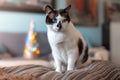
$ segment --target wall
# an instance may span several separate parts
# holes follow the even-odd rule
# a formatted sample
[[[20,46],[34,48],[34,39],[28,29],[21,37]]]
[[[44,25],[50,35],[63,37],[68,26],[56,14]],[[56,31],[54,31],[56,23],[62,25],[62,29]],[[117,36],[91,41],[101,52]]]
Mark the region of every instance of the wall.
[[[120,61],[119,63],[120,59],[120,22],[111,22],[110,33],[111,31],[110,36],[111,34],[110,39],[110,41],[111,45],[110,43],[111,47],[110,45],[111,50],[111,54],[112,52],[111,57],[112,62],[113,62],[120,65]]]
[[[0,11],[0,32],[27,32],[29,28],[29,24],[32,18],[34,18],[36,22],[36,30],[39,31],[45,31],[47,30],[45,24],[45,14],[28,13],[20,12],[12,12],[4,11]],[[99,20],[98,24],[99,23],[97,27],[91,27],[77,26],[76,28],[81,31],[87,40],[88,41],[91,43],[97,45],[95,46],[100,46],[102,41],[101,42],[102,38],[101,31],[101,26],[103,22],[103,0],[99,0],[98,11],[98,20],[99,18],[98,22]],[[63,8],[67,5],[66,4],[65,0],[57,0],[56,2],[57,8]]]
[[[45,20],[45,14],[41,14],[29,13],[16,12],[12,12],[0,11],[0,31],[11,32],[27,32],[29,28],[29,24],[32,19],[34,18],[36,22],[36,30],[39,31],[46,31]]]

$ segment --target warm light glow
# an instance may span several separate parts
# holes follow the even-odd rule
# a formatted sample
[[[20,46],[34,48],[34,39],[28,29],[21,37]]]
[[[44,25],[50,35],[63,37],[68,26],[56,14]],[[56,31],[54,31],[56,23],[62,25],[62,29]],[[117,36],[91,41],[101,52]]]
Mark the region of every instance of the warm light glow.
[[[26,50],[25,48],[24,53],[28,53],[29,52],[27,48]]]
[[[29,35],[26,41],[26,45],[28,45],[24,48],[26,48],[24,51],[25,54],[28,55],[26,54],[31,54],[31,57],[35,57],[36,54],[38,56],[40,53],[39,47],[39,43],[38,43],[36,38],[37,34],[38,33],[34,31],[35,29],[34,30],[35,26],[34,22],[33,20],[30,24],[30,31],[28,32],[32,32],[27,34]],[[34,54],[34,55],[33,56],[33,54]]]
[[[40,54],[40,50],[36,50],[36,54]]]
[[[38,34],[35,32],[32,34],[36,36]]]
[[[32,40],[36,39],[35,38],[34,34],[33,36],[32,34]]]
[[[33,40],[33,43],[36,44],[38,42],[35,40]]]

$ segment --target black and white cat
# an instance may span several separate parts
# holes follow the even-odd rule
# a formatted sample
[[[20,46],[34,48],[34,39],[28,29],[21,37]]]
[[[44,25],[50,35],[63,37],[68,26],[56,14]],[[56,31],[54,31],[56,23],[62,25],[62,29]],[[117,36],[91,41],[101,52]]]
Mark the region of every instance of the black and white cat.
[[[48,40],[52,50],[52,55],[54,59],[55,63],[56,71],[58,72],[62,72],[63,69],[72,70],[80,64],[82,64],[86,62],[88,58],[88,49],[87,44],[81,33],[77,30],[73,24],[70,19],[69,12],[69,11],[71,7],[71,5],[70,5],[64,9],[61,9],[57,10],[52,8],[52,7],[48,5],[45,7],[46,17],[46,24],[48,29],[47,33],[48,37]]]

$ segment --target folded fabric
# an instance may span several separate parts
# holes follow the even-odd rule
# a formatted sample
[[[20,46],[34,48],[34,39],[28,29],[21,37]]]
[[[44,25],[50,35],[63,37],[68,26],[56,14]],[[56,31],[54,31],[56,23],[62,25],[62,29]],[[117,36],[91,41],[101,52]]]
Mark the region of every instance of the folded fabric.
[[[0,69],[0,80],[38,80],[36,78],[31,75],[27,74],[21,75],[23,76],[19,75],[15,75],[7,73],[1,68]]]
[[[64,73],[60,73],[53,71],[55,70],[47,67],[46,67],[38,65],[24,65],[12,67],[6,67],[2,68],[3,71],[8,74],[16,76],[21,76],[21,77],[25,75],[25,74],[29,74],[28,76],[28,78],[30,74],[31,75],[36,78],[38,79],[36,80],[120,80],[120,67],[117,66],[112,63],[108,62],[96,62],[92,63],[89,65],[82,68],[77,69],[72,71],[68,71]],[[31,78],[30,80],[32,80]]]

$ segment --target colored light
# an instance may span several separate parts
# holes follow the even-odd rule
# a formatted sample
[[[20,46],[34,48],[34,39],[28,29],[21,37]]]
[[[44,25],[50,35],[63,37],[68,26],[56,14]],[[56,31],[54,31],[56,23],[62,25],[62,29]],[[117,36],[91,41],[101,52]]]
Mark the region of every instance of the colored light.
[[[38,42],[34,39],[33,42],[34,44]]]
[[[29,25],[33,28],[35,25],[36,24],[32,23]]]
[[[39,56],[40,52],[39,50],[38,50],[36,50],[36,54],[38,54]]]
[[[34,33],[35,37],[37,34],[35,31]]]
[[[37,50],[37,46],[33,46],[35,47],[32,47],[32,51],[36,51]]]
[[[32,56],[31,54],[39,55],[40,54],[40,50],[38,49],[39,47],[39,43],[38,43],[36,38],[37,34],[37,32],[35,32],[35,21],[33,19],[30,24],[30,30],[28,34],[28,37],[26,39],[26,45],[27,45],[24,51],[25,54],[29,56],[29,55]]]
[[[32,40],[36,38],[34,37],[36,36],[32,35]]]
[[[24,53],[27,53],[30,52],[26,49],[25,48]]]

